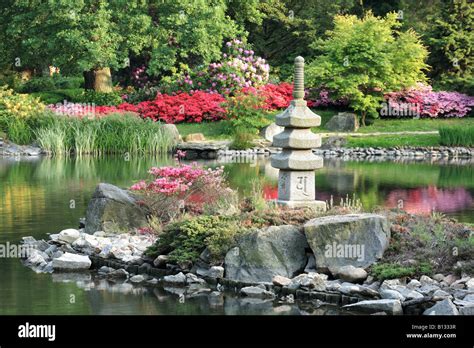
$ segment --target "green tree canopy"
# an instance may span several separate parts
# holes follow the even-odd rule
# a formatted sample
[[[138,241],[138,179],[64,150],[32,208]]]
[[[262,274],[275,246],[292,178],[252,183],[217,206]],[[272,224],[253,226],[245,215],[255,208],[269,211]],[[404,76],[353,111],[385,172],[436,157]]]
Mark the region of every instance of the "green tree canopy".
[[[369,11],[362,20],[353,15],[335,16],[334,29],[327,33],[328,39],[315,40],[312,47],[323,53],[308,64],[307,77],[308,85],[315,86],[324,86],[336,92],[338,97],[347,97],[350,101],[350,106],[356,111],[360,112],[364,125],[366,114],[377,118],[377,110],[383,100],[383,93],[390,91],[394,91],[411,86],[418,82],[426,79],[423,71],[427,68],[425,61],[428,53],[416,33],[412,29],[405,32],[398,31],[400,24],[395,13],[388,14],[385,18],[376,17]]]

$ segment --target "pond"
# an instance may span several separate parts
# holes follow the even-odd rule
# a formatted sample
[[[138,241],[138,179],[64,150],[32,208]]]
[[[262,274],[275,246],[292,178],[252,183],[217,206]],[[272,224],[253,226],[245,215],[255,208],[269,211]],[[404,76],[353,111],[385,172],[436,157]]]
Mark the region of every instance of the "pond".
[[[271,303],[254,303],[229,295],[213,298],[206,296],[191,298],[181,303],[178,296],[156,288],[132,287],[127,284],[110,284],[86,274],[81,275],[37,274],[22,265],[19,259],[0,259],[0,314],[308,314],[338,314],[337,308],[323,306],[311,313],[301,304],[284,304],[277,306]],[[106,182],[125,187],[146,176],[148,167],[174,163],[171,158],[144,158],[125,160],[119,157],[94,158],[86,157],[74,159],[24,159],[20,160],[0,158],[0,244],[18,243],[22,237],[30,235],[38,239],[47,238],[47,233],[55,233],[68,227],[77,227],[79,218],[83,217],[89,200],[96,185],[100,182]],[[355,195],[367,209],[379,206],[392,208],[402,204],[405,210],[415,213],[430,213],[433,209],[464,222],[474,223],[474,165],[438,165],[426,163],[360,162],[345,162],[337,160],[326,160],[324,168],[317,171],[316,186],[318,199],[330,201],[331,195],[336,205],[342,197]],[[273,199],[276,195],[277,171],[272,168],[267,159],[245,163],[220,163],[216,161],[203,163],[210,166],[224,165],[231,186],[244,194],[251,192],[253,180],[260,180],[265,196]]]

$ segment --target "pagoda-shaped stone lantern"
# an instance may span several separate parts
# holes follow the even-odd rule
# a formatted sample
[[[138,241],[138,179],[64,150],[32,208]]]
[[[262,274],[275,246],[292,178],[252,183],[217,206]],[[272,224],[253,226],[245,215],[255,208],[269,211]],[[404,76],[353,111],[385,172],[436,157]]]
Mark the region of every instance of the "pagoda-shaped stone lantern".
[[[315,200],[315,174],[314,170],[323,167],[323,159],[313,154],[312,149],[321,146],[321,137],[311,131],[311,127],[315,127],[321,125],[321,118],[309,109],[304,98],[304,58],[299,56],[295,60],[295,69],[293,99],[285,111],[276,116],[276,124],[284,127],[283,132],[273,136],[273,147],[282,147],[282,152],[271,156],[271,162],[272,166],[279,169],[278,192],[277,204],[293,208],[302,207],[307,207],[318,210],[326,210],[326,202]]]

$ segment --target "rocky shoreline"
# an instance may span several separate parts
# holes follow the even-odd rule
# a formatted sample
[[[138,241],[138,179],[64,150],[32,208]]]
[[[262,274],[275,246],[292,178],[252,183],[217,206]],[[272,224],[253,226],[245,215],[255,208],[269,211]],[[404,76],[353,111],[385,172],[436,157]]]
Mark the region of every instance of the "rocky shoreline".
[[[51,235],[48,241],[26,237],[22,238],[24,245],[29,247],[29,252],[24,261],[25,265],[40,273],[77,272],[94,272],[97,276],[112,282],[118,281],[135,286],[157,286],[172,294],[185,297],[200,294],[215,296],[225,292],[229,292],[258,301],[286,302],[291,303],[298,301],[340,306],[343,311],[353,311],[360,314],[378,314],[399,315],[403,314],[446,315],[474,315],[474,279],[468,276],[458,277],[451,274],[445,275],[437,274],[432,277],[422,276],[418,279],[393,279],[380,282],[367,275],[362,269],[351,266],[340,269],[336,279],[332,279],[326,274],[317,272],[314,266],[314,260],[308,259],[304,272],[292,278],[278,275],[271,277],[271,281],[243,281],[226,276],[233,266],[210,266],[206,268],[201,265],[207,262],[205,252],[201,256],[201,264],[189,270],[180,269],[177,265],[168,264],[165,257],[160,256],[155,259],[151,259],[143,254],[147,247],[153,244],[155,237],[149,235],[117,234],[107,234],[103,232],[88,234],[82,230],[68,229]]]
[[[37,157],[46,153],[39,147],[35,145],[18,145],[4,140],[0,137],[0,157],[18,157],[22,156],[27,157]]]

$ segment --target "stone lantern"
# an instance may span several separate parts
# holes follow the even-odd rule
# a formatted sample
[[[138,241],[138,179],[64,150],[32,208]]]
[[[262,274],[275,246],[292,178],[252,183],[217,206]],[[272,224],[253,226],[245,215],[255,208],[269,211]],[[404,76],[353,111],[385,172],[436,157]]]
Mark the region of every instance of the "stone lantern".
[[[323,167],[323,159],[313,154],[312,149],[321,146],[321,137],[311,131],[311,127],[321,126],[321,118],[309,109],[304,98],[304,58],[299,56],[295,60],[295,69],[293,99],[287,109],[276,116],[276,124],[285,128],[282,132],[273,137],[273,147],[282,147],[282,152],[271,156],[271,162],[272,166],[279,169],[278,190],[277,204],[293,208],[302,207],[307,207],[317,210],[326,210],[326,202],[315,200],[315,175],[314,170]]]

